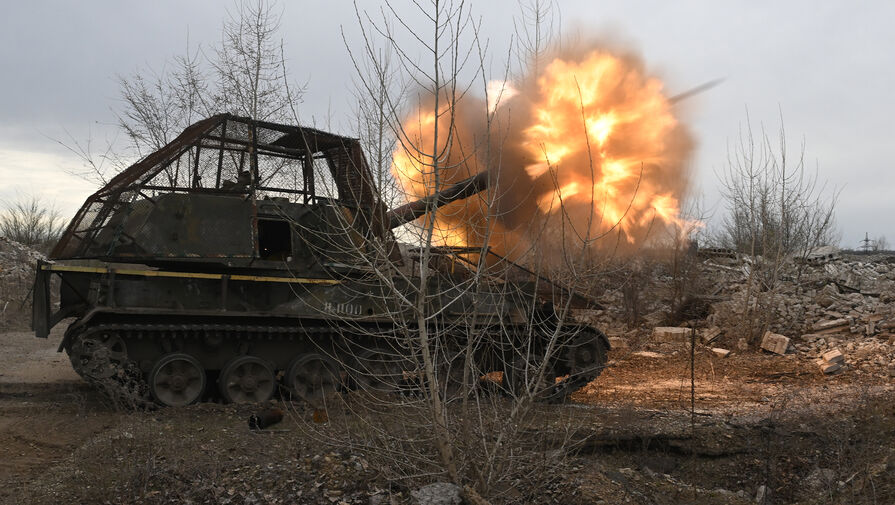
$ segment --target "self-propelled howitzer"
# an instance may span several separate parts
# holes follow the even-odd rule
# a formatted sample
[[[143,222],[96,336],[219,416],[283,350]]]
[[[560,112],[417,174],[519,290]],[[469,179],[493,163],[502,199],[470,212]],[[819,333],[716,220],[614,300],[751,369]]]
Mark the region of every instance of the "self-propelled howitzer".
[[[437,247],[422,256],[418,248],[397,243],[391,230],[437,207],[475,194],[487,188],[488,176],[480,174],[433,195],[389,211],[385,209],[357,140],[307,128],[277,124],[223,114],[192,124],[173,142],[132,165],[87,199],[51,253],[51,261],[39,263],[34,287],[33,322],[36,336],[46,338],[51,328],[65,318],[73,318],[60,343],[79,375],[126,402],[179,406],[215,396],[234,402],[265,401],[282,390],[310,401],[328,393],[364,386],[387,390],[415,371],[414,346],[397,345],[418,333],[419,297],[425,297],[427,331],[438,336],[446,381],[460,363],[473,363],[477,372],[504,371],[504,389],[519,392],[525,377],[519,372],[556,342],[566,343],[547,366],[549,379],[560,378],[544,390],[550,398],[561,398],[599,374],[609,344],[598,330],[578,324],[561,324],[549,297],[570,295],[518,270],[519,282],[490,282],[488,275],[473,276],[474,266],[463,257],[471,251]],[[489,335],[468,361],[462,358],[470,335]],[[420,286],[420,272],[427,272],[428,282]]]

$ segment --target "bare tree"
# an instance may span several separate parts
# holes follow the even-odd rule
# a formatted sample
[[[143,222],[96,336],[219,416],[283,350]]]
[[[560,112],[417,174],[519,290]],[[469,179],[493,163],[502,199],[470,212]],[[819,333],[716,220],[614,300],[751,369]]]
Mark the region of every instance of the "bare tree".
[[[374,328],[342,317],[339,324],[347,348],[332,354],[365,401],[355,403],[353,393],[323,405],[330,411],[326,430],[307,424],[309,432],[341,447],[347,446],[378,462],[391,479],[416,482],[442,478],[463,487],[467,501],[483,503],[513,487],[540,488],[556,476],[567,453],[548,450],[568,447],[562,433],[566,412],[551,413],[552,436],[533,440],[531,433],[543,420],[538,411],[539,400],[561,398],[585,384],[598,370],[574,368],[580,361],[583,368],[605,357],[605,347],[588,347],[584,355],[571,343],[597,341],[597,331],[583,328],[571,319],[572,292],[549,281],[536,266],[531,270],[491,251],[499,217],[495,188],[489,187],[459,204],[441,207],[436,199],[421,199],[426,215],[399,234],[405,244],[371,240],[363,255],[349,249],[339,249],[362,274],[365,287],[375,292],[391,315],[391,324],[378,323]],[[495,109],[471,91],[489,92],[488,43],[465,1],[435,1],[417,6],[421,23],[412,22],[406,12],[399,16],[388,2],[378,18],[356,9],[364,40],[363,55],[345,40],[360,75],[361,130],[372,137],[366,148],[380,173],[392,164],[390,148],[403,165],[402,181],[409,200],[440,191],[468,176],[500,173],[504,133],[494,119]],[[482,217],[464,247],[443,246],[440,240],[454,232],[438,218],[473,210]],[[475,136],[458,126],[469,114],[476,117]],[[585,239],[583,248],[570,252],[576,266],[593,242]],[[346,212],[341,226],[348,231],[357,223]],[[337,405],[344,406],[352,415],[339,417]],[[394,67],[398,81],[392,89],[389,78]],[[404,396],[382,395],[382,391],[404,391]],[[351,342],[367,342],[367,347],[353,346]],[[334,240],[325,247],[340,248]]]
[[[559,46],[558,27],[561,23],[561,12],[555,0],[520,0],[520,15],[514,22],[516,38],[517,60],[528,68],[527,76],[536,79],[540,73],[545,55],[550,50],[554,50]]]
[[[297,120],[297,107],[304,90],[290,83],[286,67],[282,41],[277,35],[282,14],[277,12],[275,4],[266,0],[242,0],[236,13],[231,13],[222,30],[222,41],[208,62],[217,77],[210,86],[213,90],[214,101],[213,105],[217,111],[225,111],[259,120],[274,121]]]
[[[812,250],[833,240],[836,193],[830,195],[816,173],[806,170],[804,141],[794,161],[790,158],[782,123],[775,143],[762,126],[755,134],[747,113],[746,123],[736,143],[729,151],[727,166],[721,177],[728,213],[722,226],[721,243],[750,257],[750,268],[741,321],[743,325],[742,332],[753,342],[760,338],[774,321],[774,311],[768,308],[774,305],[781,275],[791,259],[805,259]]]
[[[115,138],[108,142],[101,153],[94,151],[91,139],[81,143],[72,139],[58,142],[81,158],[86,169],[75,174],[102,185],[111,175],[129,165],[133,161],[161,148],[187,127],[199,119],[218,113],[227,112],[256,119],[294,123],[298,122],[298,108],[306,87],[292,81],[287,67],[282,40],[279,36],[281,14],[274,0],[238,0],[222,26],[221,41],[207,52],[201,45],[193,47],[188,41],[184,53],[173,57],[160,71],[146,69],[130,76],[120,76],[118,80],[122,106],[115,111],[120,131],[124,133],[124,145]]]
[[[354,53],[343,32],[346,50],[351,58],[356,72],[354,83],[355,108],[354,113],[357,123],[357,132],[373,175],[375,184],[385,204],[390,207],[398,205],[402,196],[391,171],[393,154],[398,147],[398,139],[394,132],[399,131],[398,122],[399,105],[407,92],[407,85],[402,81],[394,51],[389,46],[377,47],[365,46],[363,55]],[[363,22],[360,11],[356,11],[359,22]]]
[[[60,212],[53,204],[48,204],[36,196],[20,196],[17,200],[6,203],[3,211],[0,215],[0,235],[30,247],[46,252],[60,236],[65,224]]]

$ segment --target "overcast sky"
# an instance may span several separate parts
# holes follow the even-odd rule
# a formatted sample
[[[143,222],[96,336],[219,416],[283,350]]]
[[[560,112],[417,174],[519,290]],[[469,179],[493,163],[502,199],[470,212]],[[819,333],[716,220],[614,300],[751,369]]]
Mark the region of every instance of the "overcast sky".
[[[795,151],[804,137],[808,161],[832,187],[841,189],[837,218],[844,246],[855,247],[866,232],[895,241],[895,144],[893,134],[895,79],[895,1],[857,2],[575,1],[560,1],[564,35],[613,33],[641,53],[651,72],[663,79],[671,95],[716,78],[725,78],[721,85],[688,101],[682,119],[691,126],[699,144],[693,162],[694,176],[710,207],[717,199],[717,171],[724,168],[728,141],[734,139],[748,109],[753,122],[777,130],[781,110],[791,145]],[[156,0],[152,2],[92,1],[5,2],[0,24],[0,199],[7,200],[24,193],[41,193],[70,215],[95,187],[66,173],[80,163],[54,140],[72,137],[82,142],[91,137],[98,146],[114,136],[114,111],[120,105],[116,77],[150,69],[160,71],[171,57],[190,45],[215,46],[226,14],[222,1]],[[339,30],[344,29],[351,44],[361,43],[351,2],[337,0],[284,1],[281,32],[294,79],[309,82],[301,113],[306,122],[349,134],[351,106],[350,83],[354,75]],[[496,60],[505,51],[513,29],[512,16],[518,12],[516,1],[472,0],[473,11],[481,17]],[[410,2],[394,0],[396,9],[410,18]],[[369,10],[378,10],[378,2],[357,2]]]

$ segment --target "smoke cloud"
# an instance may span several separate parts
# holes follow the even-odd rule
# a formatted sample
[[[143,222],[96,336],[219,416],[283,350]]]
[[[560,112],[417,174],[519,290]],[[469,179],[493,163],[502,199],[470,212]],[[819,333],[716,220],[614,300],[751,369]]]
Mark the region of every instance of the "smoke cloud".
[[[639,56],[593,45],[571,48],[550,55],[512,83],[489,83],[487,97],[465,96],[453,104],[445,97],[429,97],[407,116],[405,146],[395,154],[394,173],[410,199],[422,197],[483,171],[489,172],[490,190],[470,198],[444,206],[435,212],[436,239],[446,245],[488,245],[498,253],[516,260],[542,259],[549,266],[560,267],[563,262],[600,253],[627,254],[669,229],[689,226],[680,216],[680,205],[689,183],[688,163],[695,144],[687,128],[680,120],[659,79],[649,74]]]

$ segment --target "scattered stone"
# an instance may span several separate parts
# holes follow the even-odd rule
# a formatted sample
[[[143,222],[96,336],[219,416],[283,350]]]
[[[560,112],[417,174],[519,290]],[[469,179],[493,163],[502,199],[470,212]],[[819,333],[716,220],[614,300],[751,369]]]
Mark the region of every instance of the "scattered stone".
[[[764,484],[758,487],[755,498],[755,502],[760,504],[764,504],[767,496],[767,488]]]
[[[653,336],[656,341],[661,342],[689,342],[691,336],[693,331],[691,328],[679,327],[655,327],[653,331]]]
[[[869,321],[865,326],[865,335],[870,336],[871,336],[876,333],[876,323],[873,321]]]
[[[719,487],[712,490],[712,493],[717,494],[719,494],[728,497],[733,497],[738,496],[733,492],[724,488]]]
[[[728,357],[731,353],[731,351],[727,349],[719,348],[712,348],[712,352],[719,356],[719,357],[724,358]]]
[[[786,353],[789,346],[790,340],[788,337],[767,331],[762,339],[761,348],[770,352],[781,355]]]
[[[462,505],[461,488],[455,484],[443,482],[439,482],[424,486],[415,490],[411,491],[412,503],[416,505]]]
[[[859,255],[844,253],[819,263],[800,263],[798,258],[786,258],[781,265],[780,278],[774,295],[768,297],[750,290],[752,263],[744,256],[712,256],[698,263],[700,275],[713,280],[705,296],[709,311],[705,318],[687,321],[680,326],[699,328],[697,336],[707,352],[716,347],[728,349],[737,354],[761,349],[762,336],[741,338],[749,333],[749,307],[762,312],[761,316],[773,321],[772,332],[791,338],[786,356],[797,356],[811,363],[823,353],[838,347],[847,358],[841,369],[889,378],[889,366],[895,365],[895,254]],[[617,332],[617,336],[627,338],[632,351],[636,344],[644,344],[643,350],[662,352],[668,357],[682,345],[688,345],[691,335],[685,327],[666,330],[668,315],[674,313],[674,305],[665,294],[670,277],[660,267],[645,273],[646,291],[655,295],[645,298],[641,312],[650,315],[643,318],[635,336]],[[603,328],[626,328],[629,315],[624,309],[624,292],[606,291],[600,299],[605,309],[594,311],[591,324]],[[652,336],[643,340],[643,327]]]
[[[836,474],[833,470],[825,468],[815,468],[805,479],[804,483],[807,490],[813,494],[815,494],[830,489],[836,478]]]

